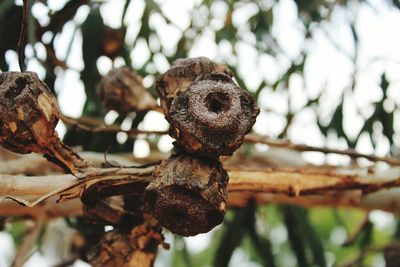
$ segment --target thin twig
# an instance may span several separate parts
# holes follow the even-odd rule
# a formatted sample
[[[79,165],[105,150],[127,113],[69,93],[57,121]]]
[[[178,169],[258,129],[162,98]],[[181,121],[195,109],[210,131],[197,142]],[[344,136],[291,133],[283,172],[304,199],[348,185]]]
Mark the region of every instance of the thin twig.
[[[254,134],[248,134],[245,138],[243,142],[255,144],[264,144],[275,147],[280,147],[302,152],[320,152],[326,154],[334,154],[345,155],[354,158],[364,158],[374,162],[384,162],[394,166],[400,166],[400,160],[393,158],[385,157],[381,157],[373,155],[363,154],[350,149],[343,150],[323,147],[318,147],[301,144],[294,144],[286,140],[278,139],[272,139],[262,136]],[[97,126],[93,127],[85,125],[78,120],[61,114],[60,118],[65,123],[80,130],[95,133],[115,133],[122,132],[126,133],[131,137],[135,137],[140,134],[157,134],[159,135],[168,134],[168,131],[146,131],[135,129],[127,130],[123,130],[117,125],[108,126],[101,122],[91,119],[91,124],[96,124]]]
[[[28,9],[28,0],[23,0],[23,16],[21,24],[21,28],[19,37],[17,50],[18,52],[18,58],[20,70],[22,72],[26,71],[25,70],[25,64],[24,60],[25,56],[24,50],[25,46],[25,38],[27,25]]]
[[[368,256],[372,254],[378,253],[383,251],[391,244],[387,245],[386,243],[386,245],[374,247],[371,247],[361,251],[359,255],[354,259],[340,266],[340,267],[344,267],[361,266],[360,263]]]
[[[254,144],[256,143],[265,144],[269,146],[286,148],[302,152],[320,152],[326,154],[335,154],[344,155],[348,156],[352,158],[364,158],[374,162],[384,162],[396,166],[400,166],[400,161],[394,158],[385,157],[381,157],[373,155],[363,154],[350,149],[342,150],[338,149],[334,149],[322,147],[318,147],[301,144],[294,144],[286,140],[275,140],[265,137],[253,134],[250,134],[245,137],[245,142]]]
[[[46,215],[43,213],[37,217],[35,223],[34,227],[27,233],[22,244],[19,248],[14,260],[13,264],[10,266],[15,267],[22,267],[24,263],[28,260],[29,256],[31,256],[35,245],[38,238],[45,224],[46,219]]]
[[[366,212],[362,221],[357,227],[354,232],[353,232],[343,244],[343,246],[351,246],[355,243],[357,239],[367,226],[369,222],[369,214],[370,213]]]
[[[161,135],[166,134],[169,132],[167,131],[148,131],[136,129],[124,130],[115,125],[112,125],[108,126],[100,122],[97,122],[97,126],[90,126],[86,125],[77,119],[72,118],[64,115],[60,115],[60,119],[65,123],[70,126],[74,127],[82,131],[84,131],[94,133],[116,133],[121,132],[125,133],[130,137],[136,137],[140,134],[146,134],[144,135],[154,134]]]

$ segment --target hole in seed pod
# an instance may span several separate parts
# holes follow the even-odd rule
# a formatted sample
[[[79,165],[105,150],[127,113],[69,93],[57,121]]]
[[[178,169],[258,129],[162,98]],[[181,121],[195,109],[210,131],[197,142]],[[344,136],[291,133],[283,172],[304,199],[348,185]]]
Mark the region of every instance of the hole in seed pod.
[[[217,113],[228,110],[230,105],[230,98],[228,94],[227,93],[219,92],[210,92],[205,98],[205,103],[207,108],[210,112]]]
[[[11,87],[10,88],[5,94],[6,97],[12,99],[16,97],[21,94],[22,90],[25,88],[26,84],[26,80],[22,77],[17,77],[15,80],[15,86]]]
[[[170,218],[176,222],[178,223],[184,221],[186,217],[186,211],[179,207],[172,207],[170,210]]]

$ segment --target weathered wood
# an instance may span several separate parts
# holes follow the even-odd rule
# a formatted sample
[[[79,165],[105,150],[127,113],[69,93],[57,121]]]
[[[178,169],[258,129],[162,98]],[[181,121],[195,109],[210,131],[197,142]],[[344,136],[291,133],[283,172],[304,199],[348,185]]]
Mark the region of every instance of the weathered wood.
[[[228,187],[228,206],[244,206],[249,199],[256,199],[258,204],[271,203],[289,203],[307,206],[338,206],[355,207],[369,210],[374,209],[380,209],[392,212],[400,212],[400,168],[392,168],[382,173],[369,173],[356,169],[352,171],[348,170],[333,170],[322,167],[309,169],[299,168],[241,169],[226,166],[230,180]],[[0,176],[0,199],[14,198],[24,204],[37,207],[37,204],[52,195],[61,196],[64,200],[78,198],[84,189],[101,181],[108,180],[116,186],[150,181],[153,168],[149,167],[143,170],[139,169],[114,168],[88,174],[83,180],[71,175],[59,175],[32,177],[4,175]],[[8,199],[6,202],[0,202],[0,215],[11,216],[18,213],[18,204],[11,205]],[[21,207],[27,212],[27,207]],[[64,203],[59,203],[61,208]]]

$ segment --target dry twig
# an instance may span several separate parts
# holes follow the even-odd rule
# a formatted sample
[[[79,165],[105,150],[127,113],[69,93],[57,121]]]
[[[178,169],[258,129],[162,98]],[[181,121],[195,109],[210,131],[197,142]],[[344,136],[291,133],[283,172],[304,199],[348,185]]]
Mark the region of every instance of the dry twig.
[[[21,246],[19,247],[16,255],[14,261],[11,266],[14,267],[22,267],[23,265],[32,253],[37,240],[45,224],[46,219],[46,215],[44,213],[40,213],[36,218],[34,227],[28,231],[28,232],[25,237]]]
[[[146,134],[144,135],[154,134],[161,135],[166,134],[169,132],[167,131],[147,131],[135,129],[128,130],[124,130],[119,127],[115,125],[111,125],[109,126],[99,121],[95,121],[92,119],[89,121],[95,126],[91,126],[86,124],[81,120],[72,118],[65,115],[61,115],[60,118],[63,122],[72,127],[74,127],[82,131],[94,133],[116,133],[121,132],[125,133],[130,137],[136,137],[140,134]]]
[[[322,147],[318,147],[300,144],[294,144],[286,140],[275,140],[271,139],[261,136],[253,134],[245,136],[245,142],[250,143],[257,144],[257,143],[261,144],[265,144],[269,146],[286,148],[294,150],[301,152],[320,152],[326,154],[336,154],[348,156],[352,158],[364,158],[374,162],[384,162],[394,166],[400,166],[400,160],[393,158],[385,157],[381,157],[373,155],[363,154],[350,149],[342,150],[338,149],[334,149]]]
[[[28,0],[23,0],[23,16],[21,24],[21,28],[17,47],[19,65],[21,73],[25,71],[25,64],[24,60],[25,56],[24,52],[25,44],[25,38],[27,25],[28,11]]]
[[[244,140],[245,143],[258,144],[264,144],[273,147],[285,148],[301,152],[320,152],[326,154],[337,154],[351,157],[352,158],[364,158],[374,162],[383,162],[395,166],[400,166],[400,160],[388,157],[382,157],[360,153],[350,149],[343,150],[323,147],[318,147],[301,144],[294,144],[287,140],[272,139],[255,134],[248,134]],[[168,131],[145,131],[136,129],[126,130],[122,130],[119,126],[115,125],[108,126],[97,120],[90,119],[92,126],[84,123],[78,119],[76,119],[63,115],[59,116],[63,122],[82,131],[85,131],[95,133],[115,133],[122,132],[127,133],[129,137],[135,137],[140,134],[157,134],[159,135],[168,134]]]
[[[258,203],[288,203],[306,206],[322,205],[327,206],[341,206],[356,207],[366,209],[381,209],[394,212],[400,211],[400,169],[394,168],[387,172],[376,175],[365,173],[359,173],[356,169],[351,173],[344,174],[337,170],[327,169],[323,167],[310,169],[302,168],[256,168],[250,169],[225,166],[230,178],[228,189],[229,193],[228,206],[243,206],[251,198],[255,198]],[[151,175],[154,167],[143,169],[119,168],[101,169],[84,173],[78,178],[72,175],[60,175],[32,177],[4,175],[0,177],[0,200],[9,198],[27,206],[33,207],[51,196],[59,196],[63,200],[79,198],[88,187],[97,186],[130,190],[136,188],[143,183],[147,183],[152,179]],[[9,209],[3,212],[10,213],[17,212]]]

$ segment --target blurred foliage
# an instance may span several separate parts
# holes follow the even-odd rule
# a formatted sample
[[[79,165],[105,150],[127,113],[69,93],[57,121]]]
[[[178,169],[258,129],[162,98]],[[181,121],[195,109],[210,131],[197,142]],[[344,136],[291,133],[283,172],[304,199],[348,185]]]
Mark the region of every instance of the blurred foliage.
[[[176,25],[164,11],[161,2],[151,0],[145,1],[141,19],[137,21],[136,37],[125,38],[131,26],[125,24],[129,8],[138,5],[138,1],[125,0],[121,29],[113,29],[121,32],[126,40],[116,52],[107,50],[110,39],[106,37],[108,30],[100,8],[108,1],[68,0],[59,10],[53,10],[46,0],[31,2],[30,8],[37,5],[47,12],[47,22],[41,24],[34,16],[30,16],[27,44],[35,52],[27,60],[37,60],[45,71],[44,80],[55,93],[59,93],[56,87],[57,76],[68,69],[74,43],[78,35],[82,35],[81,48],[84,66],[79,72],[87,98],[81,116],[104,118],[106,112],[98,99],[96,91],[100,78],[99,59],[106,57],[113,61],[132,66],[148,81],[153,81],[162,69],[159,65],[164,62],[172,63],[177,58],[188,57],[204,35],[210,37],[217,46],[231,51],[230,55],[221,56],[217,59],[229,65],[239,85],[248,90],[258,99],[263,91],[289,92],[291,80],[295,75],[303,76],[310,52],[306,44],[315,37],[316,29],[323,29],[324,23],[331,22],[334,11],[340,9],[352,14],[362,5],[372,5],[366,0],[343,0],[339,1],[303,0],[285,1],[295,5],[298,17],[296,27],[301,29],[304,44],[296,55],[288,54],[277,39],[279,33],[274,32],[278,14],[277,7],[282,1],[273,0],[257,1],[248,0],[236,1],[196,1],[189,13],[189,22],[187,26]],[[397,230],[376,228],[364,211],[321,208],[307,209],[290,206],[273,206],[256,207],[254,203],[249,203],[246,208],[230,210],[223,225],[212,232],[212,239],[207,249],[195,253],[189,250],[185,238],[175,237],[171,266],[227,266],[236,255],[247,255],[245,261],[264,266],[339,266],[353,259],[369,247],[383,245],[400,238],[400,222]],[[353,15],[345,22],[351,34],[354,53],[342,52],[354,65],[354,74],[338,99],[330,101],[336,104],[327,118],[320,115],[321,106],[326,105],[322,100],[327,97],[324,89],[317,97],[310,97],[301,109],[291,109],[292,94],[287,93],[288,108],[286,114],[279,114],[286,118],[286,124],[276,136],[287,137],[292,122],[300,111],[310,109],[315,113],[320,133],[326,137],[334,135],[338,141],[343,141],[351,148],[355,148],[362,135],[367,135],[373,146],[377,146],[377,136],[384,136],[394,152],[395,146],[394,109],[399,110],[398,106],[387,108],[387,102],[393,101],[387,93],[390,82],[385,73],[381,73],[382,98],[373,105],[373,112],[357,111],[364,121],[362,128],[356,136],[349,135],[344,126],[345,115],[345,101],[353,96],[356,85],[359,39]],[[16,51],[22,8],[12,0],[1,0],[0,5],[0,70],[7,71],[10,67],[5,54],[10,51]],[[274,80],[263,78],[255,88],[242,71],[238,53],[238,44],[244,44],[256,50],[258,57],[267,56],[274,58],[276,63],[281,62],[279,75]],[[69,129],[63,140],[68,144],[82,146],[84,150],[119,152],[132,152],[134,140],[129,139],[121,143],[117,141],[115,134],[96,134],[84,133]],[[56,40],[67,24],[75,27],[66,51],[57,51]],[[120,115],[114,120],[117,125],[129,120],[131,128],[136,128],[146,115],[146,111],[137,114]],[[131,52],[143,44],[150,53],[143,64],[138,64]],[[22,223],[12,223],[9,229],[18,244],[25,230]],[[179,33],[175,44],[164,45],[162,29]],[[244,23],[239,23],[234,20],[246,8],[252,11]],[[359,261],[357,266],[370,266],[376,258],[367,256]],[[76,19],[77,11],[89,9],[87,17],[82,21]],[[352,244],[344,246],[346,239],[357,231],[357,236]],[[394,8],[400,8],[399,0],[386,2]],[[84,232],[85,224],[71,224],[72,226]],[[36,50],[44,50],[46,55],[41,57]],[[338,46],[333,37],[329,37],[334,47]],[[264,110],[265,114],[278,112],[271,110]],[[152,143],[157,141],[157,137],[149,137]],[[149,86],[149,91],[154,94],[154,88]]]

